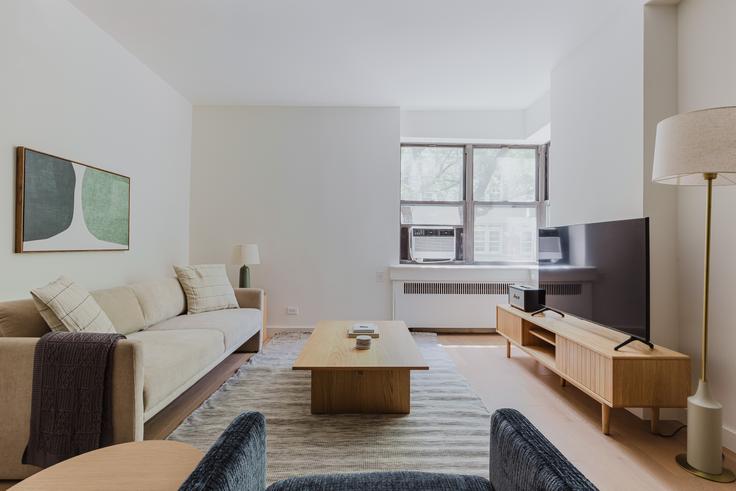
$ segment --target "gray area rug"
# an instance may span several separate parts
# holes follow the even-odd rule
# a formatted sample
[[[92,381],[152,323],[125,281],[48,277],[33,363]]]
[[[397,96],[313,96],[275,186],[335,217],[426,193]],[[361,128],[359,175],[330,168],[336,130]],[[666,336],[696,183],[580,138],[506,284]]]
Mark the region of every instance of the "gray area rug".
[[[410,470],[472,474],[488,477],[489,427],[489,413],[479,397],[474,394],[466,381],[457,371],[450,357],[437,342],[435,334],[417,333],[413,335],[431,370],[411,372],[411,415],[311,415],[310,410],[310,371],[291,371],[291,366],[308,338],[308,333],[280,333],[275,337],[170,435],[169,439],[186,442],[205,452],[234,418],[243,411],[259,411],[266,415],[268,432],[268,483],[294,476],[320,473]]]

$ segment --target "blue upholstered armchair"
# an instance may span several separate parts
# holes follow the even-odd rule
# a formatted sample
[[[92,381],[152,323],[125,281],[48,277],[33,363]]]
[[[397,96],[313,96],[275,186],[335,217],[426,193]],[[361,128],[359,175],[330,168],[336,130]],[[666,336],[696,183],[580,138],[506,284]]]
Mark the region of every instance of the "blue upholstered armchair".
[[[431,473],[411,471],[313,475],[291,478],[271,484],[267,491],[489,491],[534,491],[597,490],[521,413],[512,409],[500,409],[492,414],[489,469],[490,480],[477,476]],[[266,426],[264,416],[256,412],[246,412],[235,419],[212,447],[181,487],[179,491],[266,491]]]

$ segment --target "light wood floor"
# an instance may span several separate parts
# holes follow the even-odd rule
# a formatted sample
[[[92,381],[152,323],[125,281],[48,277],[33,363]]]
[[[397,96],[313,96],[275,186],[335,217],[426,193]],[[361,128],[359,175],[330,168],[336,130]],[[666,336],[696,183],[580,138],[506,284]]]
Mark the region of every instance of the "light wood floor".
[[[572,386],[561,387],[558,377],[518,349],[512,348],[512,359],[505,358],[505,341],[498,335],[440,335],[438,339],[454,360],[459,370],[491,411],[505,406],[517,409],[530,419],[558,449],[602,490],[717,490],[736,489],[736,485],[712,483],[693,476],[681,469],[674,460],[674,456],[685,451],[686,428],[673,438],[663,438],[649,433],[649,425],[624,409],[612,409],[611,436],[600,434],[600,405]],[[678,422],[663,421],[658,431],[666,434],[680,426]],[[728,451],[726,466],[736,470],[736,458]]]
[[[525,414],[556,447],[602,490],[650,491],[661,490],[719,490],[736,489],[736,485],[710,483],[690,475],[675,463],[674,456],[685,449],[685,429],[673,438],[663,438],[650,433],[648,423],[621,409],[612,410],[611,436],[600,434],[600,405],[572,386],[560,387],[558,377],[514,347],[511,360],[505,357],[505,343],[500,335],[482,334],[441,334],[438,338],[470,385],[491,411],[504,407],[513,407]],[[253,354],[234,354],[145,425],[145,439],[163,439],[246,361]],[[659,430],[666,434],[680,423],[663,421]],[[736,457],[728,451],[726,461],[728,467],[736,470]],[[0,481],[0,491],[15,482]]]

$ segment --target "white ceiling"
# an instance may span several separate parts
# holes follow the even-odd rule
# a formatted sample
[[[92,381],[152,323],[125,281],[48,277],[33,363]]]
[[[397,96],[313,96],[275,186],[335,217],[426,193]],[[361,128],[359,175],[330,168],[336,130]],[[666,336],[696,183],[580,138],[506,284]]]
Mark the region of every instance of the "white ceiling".
[[[603,24],[620,6],[620,0],[70,0],[76,6],[194,104],[313,105],[388,105],[406,108],[492,109],[517,109],[526,107],[548,90],[550,69],[568,52]]]

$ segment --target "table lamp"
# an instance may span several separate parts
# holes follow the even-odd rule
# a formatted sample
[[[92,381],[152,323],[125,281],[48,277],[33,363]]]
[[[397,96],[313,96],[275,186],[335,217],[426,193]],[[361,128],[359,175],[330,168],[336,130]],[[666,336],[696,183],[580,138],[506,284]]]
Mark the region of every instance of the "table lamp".
[[[239,283],[240,288],[250,288],[250,276],[249,265],[255,265],[260,264],[259,250],[257,244],[241,244],[234,247],[232,259],[232,264],[237,265],[242,265],[240,270]]]
[[[736,478],[733,472],[722,465],[722,405],[712,397],[708,384],[708,324],[712,194],[713,185],[736,185],[736,107],[722,107],[680,114],[661,121],[657,127],[652,180],[656,182],[679,185],[707,185],[705,228],[704,278],[700,374],[697,392],[688,398],[687,431],[687,453],[678,455],[676,459],[679,464],[690,472],[702,478],[720,482],[733,482]]]

